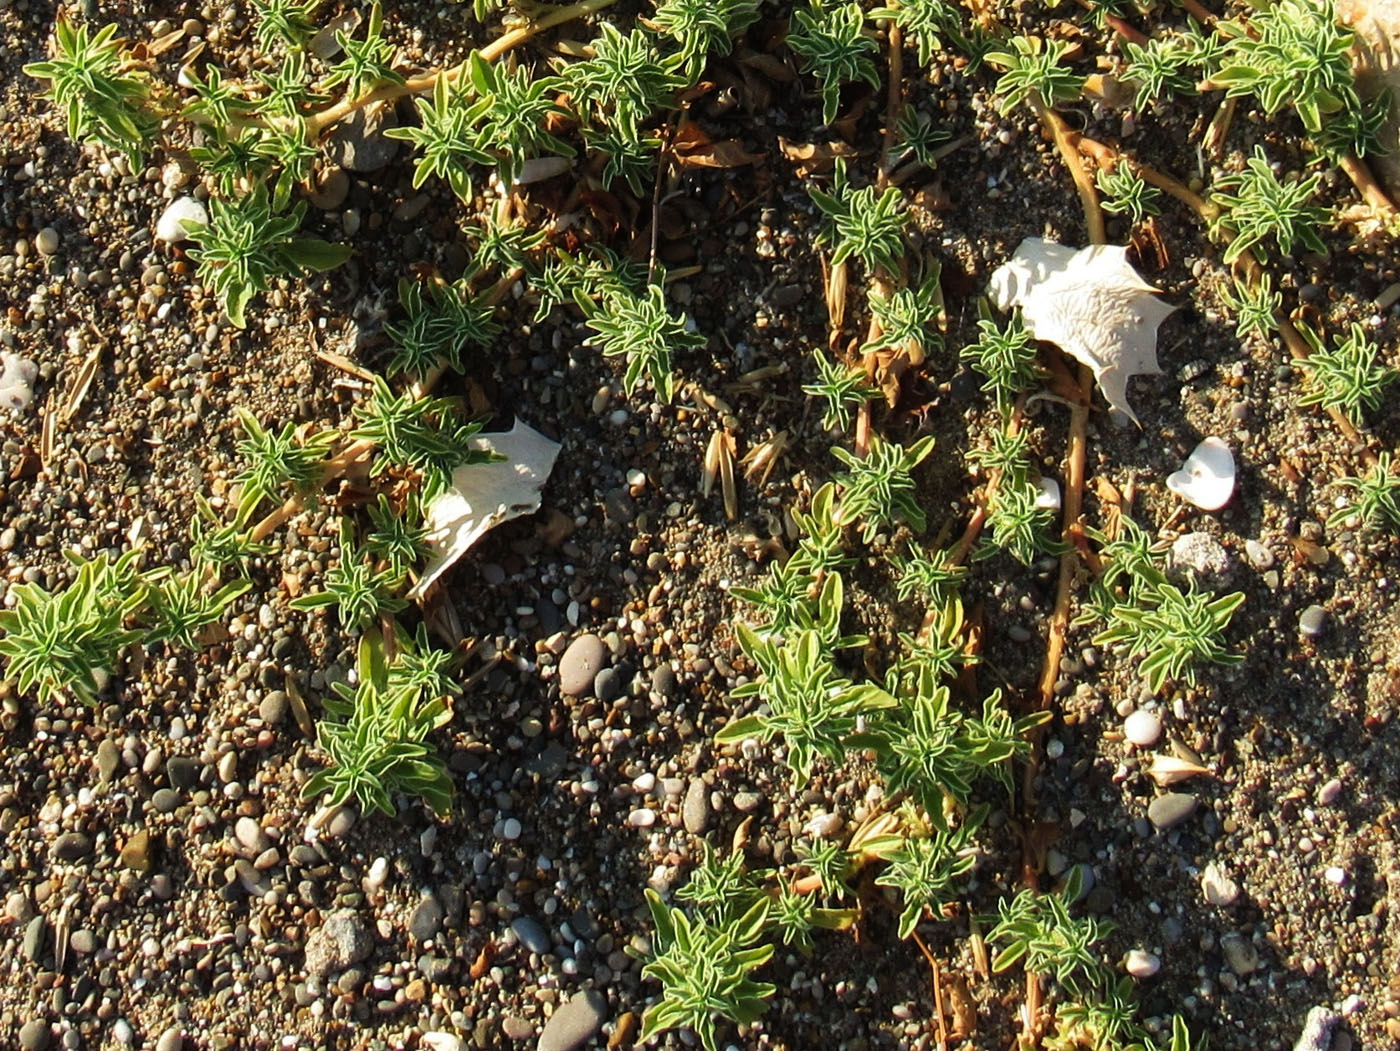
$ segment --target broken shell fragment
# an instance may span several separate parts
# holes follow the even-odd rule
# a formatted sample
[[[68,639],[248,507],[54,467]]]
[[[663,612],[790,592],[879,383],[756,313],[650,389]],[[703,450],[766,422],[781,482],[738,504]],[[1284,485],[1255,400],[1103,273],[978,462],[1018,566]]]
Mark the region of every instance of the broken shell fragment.
[[[1213,776],[1213,772],[1204,766],[1173,756],[1162,754],[1155,754],[1147,771],[1148,776],[1159,786],[1166,787],[1196,776]]]
[[[1204,510],[1213,511],[1220,509],[1229,501],[1235,488],[1236,472],[1233,456],[1228,446],[1222,439],[1213,436],[1205,439],[1195,448],[1179,470],[1168,476],[1166,483],[1169,489],[1188,502]]]

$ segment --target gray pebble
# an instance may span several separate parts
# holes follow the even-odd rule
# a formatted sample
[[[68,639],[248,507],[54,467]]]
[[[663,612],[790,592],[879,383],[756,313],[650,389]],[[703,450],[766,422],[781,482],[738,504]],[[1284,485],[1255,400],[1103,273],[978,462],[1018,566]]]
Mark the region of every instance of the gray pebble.
[[[193,758],[186,756],[173,756],[166,762],[166,771],[171,787],[177,790],[191,790],[198,782],[200,770],[200,764]]]
[[[397,126],[392,104],[378,107],[367,107],[356,112],[349,118],[336,125],[327,142],[328,151],[333,160],[347,170],[357,172],[372,172],[384,167],[393,159],[399,148],[398,141],[384,136],[383,132]]]
[[[704,834],[708,826],[710,817],[710,808],[708,788],[702,779],[696,778],[689,783],[682,807],[682,814],[684,826],[687,832],[696,835]]]
[[[329,838],[336,839],[341,838],[349,832],[356,822],[357,815],[355,810],[347,805],[342,805],[331,815],[325,827],[326,834]]]
[[[83,833],[71,832],[59,836],[52,847],[52,855],[55,860],[66,862],[76,861],[90,854],[93,848],[93,840]]]
[[[45,946],[47,930],[47,923],[43,915],[36,915],[31,919],[26,927],[22,945],[22,950],[25,958],[32,962],[38,962]]]
[[[152,796],[152,805],[157,812],[163,814],[173,813],[180,805],[181,799],[177,792],[169,788],[160,788]]]
[[[441,929],[444,917],[443,905],[436,895],[429,893],[424,896],[414,910],[409,921],[409,933],[420,944],[435,938]]]
[[[1228,581],[1233,569],[1231,557],[1222,545],[1211,535],[1199,532],[1193,532],[1182,535],[1173,543],[1168,556],[1168,565],[1173,572],[1185,576],[1195,576],[1208,586],[1218,586]]]
[[[511,922],[510,928],[518,941],[530,951],[542,955],[548,953],[552,948],[552,943],[548,933],[540,923],[531,917],[521,915]]]
[[[374,940],[371,928],[359,915],[347,908],[331,912],[322,925],[308,937],[305,950],[305,962],[307,973],[322,976],[341,971],[368,958],[373,951]]]
[[[51,1038],[51,1031],[48,1023],[40,1019],[32,1019],[24,1024],[19,1030],[19,1042],[24,1051],[44,1051],[50,1046]]]
[[[1156,797],[1149,805],[1147,817],[1158,830],[1166,830],[1172,828],[1188,819],[1196,810],[1197,800],[1189,794],[1173,792]]]
[[[1259,968],[1259,953],[1251,941],[1239,933],[1231,932],[1220,938],[1220,947],[1227,965],[1234,974],[1241,977],[1251,974]]]
[[[512,1014],[506,1016],[502,1021],[502,1030],[505,1036],[514,1041],[525,1041],[534,1035],[534,1027],[531,1022],[518,1016]]]
[[[664,698],[669,698],[674,693],[676,685],[676,675],[673,665],[668,661],[658,666],[652,674],[651,681],[651,691]]]
[[[98,745],[96,757],[96,763],[101,781],[108,782],[113,780],[121,764],[121,753],[115,742],[108,738],[104,738]]]
[[[593,684],[593,690],[595,698],[604,703],[609,703],[621,695],[623,686],[621,674],[614,668],[606,667],[597,672]]]
[[[263,722],[270,726],[276,726],[285,718],[289,704],[287,695],[284,691],[276,690],[265,695],[259,705],[259,715]]]
[[[606,1018],[607,1002],[602,993],[590,989],[576,994],[553,1014],[541,1034],[537,1047],[538,1051],[576,1051],[600,1029]]]
[[[96,950],[97,942],[95,933],[87,929],[81,929],[76,931],[71,935],[69,944],[74,951],[83,954],[89,954]]]
[[[1321,635],[1325,629],[1327,618],[1327,611],[1320,605],[1314,604],[1307,607],[1299,617],[1299,626],[1303,635],[1309,638],[1315,638]]]
[[[760,805],[762,798],[759,793],[752,791],[741,791],[734,794],[733,801],[735,809],[744,813],[752,812]]]
[[[607,659],[607,650],[601,639],[596,635],[589,633],[580,636],[573,641],[563,655],[559,667],[560,691],[567,696],[582,696],[592,688],[596,677]]]

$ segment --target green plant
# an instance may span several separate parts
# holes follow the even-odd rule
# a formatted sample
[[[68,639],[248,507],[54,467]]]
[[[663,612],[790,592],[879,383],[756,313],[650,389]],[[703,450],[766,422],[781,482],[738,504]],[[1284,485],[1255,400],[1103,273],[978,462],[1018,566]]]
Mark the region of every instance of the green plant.
[[[716,743],[736,743],[750,737],[767,742],[780,735],[787,748],[787,763],[798,786],[806,784],[819,756],[837,765],[844,758],[846,741],[855,730],[859,717],[895,703],[890,696],[873,684],[856,685],[839,676],[817,632],[804,630],[786,641],[774,636],[761,636],[741,623],[734,627],[743,651],[757,664],[763,675],[733,691],[735,699],[758,695],[767,711],[733,720],[716,735]]]
[[[1363,104],[1356,90],[1352,56],[1354,33],[1339,22],[1332,0],[1264,0],[1247,20],[1222,21],[1216,26],[1227,42],[1218,67],[1209,78],[1212,86],[1224,88],[1229,97],[1253,95],[1270,116],[1290,105],[1319,146],[1334,160],[1351,151],[1363,156],[1376,148],[1376,134],[1390,102],[1384,95],[1371,103]]]
[[[909,216],[901,210],[902,194],[896,187],[887,187],[879,194],[872,185],[857,189],[850,186],[844,159],[837,158],[831,194],[810,187],[807,192],[827,220],[818,236],[818,244],[833,245],[832,265],[838,265],[854,254],[871,270],[895,274],[904,249],[903,232]]]
[[[821,0],[810,0],[807,9],[794,9],[787,39],[788,47],[803,60],[802,71],[817,74],[821,80],[822,120],[825,125],[835,120],[839,108],[841,87],[845,83],[862,81],[877,89],[881,83],[872,57],[877,51],[876,43],[866,32],[864,24],[865,16],[858,3],[839,3],[829,6]]]
[[[1128,60],[1122,76],[1137,85],[1134,105],[1140,112],[1167,93],[1193,94],[1195,90],[1195,78],[1190,74],[1197,57],[1191,42],[1177,33],[1168,36],[1149,39],[1144,46],[1127,40],[1122,45]]]
[[[383,19],[381,4],[375,0],[365,21],[365,37],[358,41],[345,32],[337,30],[334,34],[343,56],[331,68],[323,83],[325,89],[345,84],[345,95],[353,99],[382,84],[404,84],[404,78],[392,68],[395,46],[382,38]]]
[[[596,335],[591,341],[601,349],[604,356],[623,356],[628,364],[623,379],[624,390],[630,395],[637,387],[644,373],[649,376],[658,399],[668,405],[674,397],[674,379],[671,366],[672,351],[694,349],[704,346],[706,338],[694,330],[688,318],[671,314],[666,306],[664,290],[657,284],[648,285],[644,296],[622,291],[602,295],[596,301],[577,291],[574,298],[583,311],[588,326]]]
[[[1105,196],[1102,205],[1105,211],[1128,216],[1132,224],[1139,224],[1149,215],[1156,215],[1160,213],[1158,202],[1161,193],[1155,188],[1148,185],[1133,166],[1125,163],[1110,171],[1100,168],[1096,175],[1096,185]]]
[[[938,612],[931,611],[920,631],[916,634],[901,632],[898,637],[908,653],[897,665],[897,681],[919,675],[928,670],[936,680],[955,677],[960,668],[977,663],[977,656],[966,652],[966,641],[963,636],[964,616],[961,600],[954,594],[948,597]]]
[[[654,35],[639,27],[625,36],[611,23],[604,22],[599,27],[600,35],[591,42],[592,57],[566,65],[561,74],[565,89],[581,118],[616,130],[623,139],[633,141],[641,137],[640,125],[656,111],[673,108],[675,93],[687,86],[687,77],[680,71],[685,61],[681,53],[661,58]]]
[[[146,592],[147,608],[144,617],[150,626],[147,642],[165,642],[192,650],[198,648],[198,633],[207,626],[221,619],[232,602],[252,589],[251,581],[242,578],[213,589],[212,582],[202,568],[185,574],[162,573],[146,577],[149,587]]]
[[[1011,900],[999,902],[997,922],[987,935],[987,942],[1003,946],[992,961],[993,970],[1002,971],[1023,960],[1027,972],[1050,975],[1061,985],[1077,993],[1085,986],[1084,979],[1098,977],[1100,965],[1090,948],[1112,930],[1112,925],[1092,918],[1074,919],[1069,909],[1080,897],[1083,889],[1081,868],[1075,867],[1068,872],[1062,892],[1057,894],[1041,894],[1033,890],[1024,889]]]
[[[915,347],[924,352],[943,347],[942,337],[935,326],[940,312],[939,274],[936,270],[917,287],[903,287],[885,295],[874,289],[869,294],[870,309],[881,329],[881,335],[875,340],[867,342],[862,348],[863,354],[889,347],[896,349]]]
[[[0,610],[0,654],[7,658],[6,679],[17,684],[19,692],[35,691],[40,704],[62,701],[66,694],[89,706],[96,706],[98,694],[115,667],[119,650],[140,638],[140,632],[126,625],[146,604],[146,587],[135,567],[138,551],[130,551],[113,561],[105,552],[90,560],[68,556],[78,569],[73,581],[62,590],[52,594],[37,583],[18,583],[9,589],[15,600],[13,608]]]
[[[945,550],[937,550],[927,555],[912,541],[909,546],[909,558],[903,558],[896,553],[891,555],[890,561],[898,576],[895,582],[896,595],[903,602],[917,596],[931,607],[943,607],[967,575],[966,567],[952,562],[950,552]]]
[[[241,571],[248,559],[272,553],[271,546],[254,542],[247,531],[247,522],[254,508],[245,503],[240,508],[235,521],[219,526],[219,518],[205,498],[195,494],[196,512],[190,519],[191,560],[218,573],[231,566]]]
[[[903,521],[916,533],[922,533],[926,527],[926,516],[916,497],[917,488],[910,473],[933,451],[934,436],[925,436],[907,448],[886,442],[872,433],[866,456],[862,459],[841,447],[832,447],[832,454],[849,469],[836,477],[841,493],[837,519],[846,526],[859,522],[862,539],[868,544],[882,527],[893,527],[897,521]]]
[[[304,48],[316,30],[316,25],[313,16],[321,0],[253,0],[256,17],[253,21],[260,51],[271,52],[279,42],[296,51]]]
[[[928,836],[904,836],[899,847],[884,857],[889,867],[875,879],[877,885],[895,888],[901,893],[902,907],[899,919],[899,938],[904,939],[912,935],[927,909],[938,910],[959,900],[958,880],[973,870],[977,860],[970,840],[985,818],[985,807],[967,816],[956,830],[936,829]]]
[[[759,943],[768,921],[769,903],[766,896],[755,902],[745,913],[716,922],[665,905],[653,890],[645,892],[655,931],[649,962],[643,968],[642,975],[662,982],[662,998],[645,1011],[640,1039],[643,1043],[665,1030],[686,1027],[694,1031],[707,1051],[718,1051],[717,1015],[744,1026],[759,1019],[776,987],[755,980],[751,975],[773,955],[773,945]]]
[[[268,432],[247,409],[238,408],[237,414],[245,435],[236,448],[247,464],[234,480],[240,487],[240,510],[249,514],[266,499],[273,498],[284,485],[290,485],[300,496],[312,491],[321,482],[326,455],[338,436],[334,430],[326,430],[299,438],[297,424],[286,421],[279,432]]]
[[[1326,211],[1308,204],[1316,193],[1321,181],[1319,173],[1287,182],[1279,181],[1261,145],[1257,145],[1243,170],[1223,176],[1217,181],[1210,200],[1221,210],[1211,223],[1211,235],[1228,241],[1222,259],[1229,265],[1250,249],[1261,264],[1268,260],[1264,242],[1272,238],[1281,254],[1290,255],[1298,244],[1320,253],[1327,252],[1317,226],[1326,219]]]
[[[150,105],[151,89],[149,78],[116,36],[119,27],[111,23],[91,36],[86,26],[76,26],[60,15],[55,25],[53,58],[23,66],[25,75],[49,82],[48,94],[66,114],[68,135],[75,140],[91,142],[125,154],[133,169],[139,168],[143,152],[156,133],[159,121]]]
[[[866,402],[879,396],[880,391],[867,382],[864,369],[840,364],[827,358],[820,349],[813,349],[812,356],[818,370],[818,381],[800,388],[806,395],[823,398],[825,404],[822,420],[823,429],[844,431],[851,426],[853,412]]]
[[[896,128],[899,138],[890,151],[888,170],[895,170],[911,156],[927,169],[937,168],[938,148],[952,139],[951,133],[936,125],[927,114],[906,105],[897,122]]]
[[[1028,478],[1024,470],[1003,475],[988,508],[987,525],[991,533],[989,543],[978,550],[978,557],[984,557],[995,550],[1005,551],[1023,565],[1030,565],[1040,554],[1057,555],[1064,551],[1063,544],[1053,538],[1054,509],[1043,502],[1043,490]]]
[[[935,52],[942,48],[942,37],[946,35],[956,43],[963,44],[960,7],[945,0],[907,0],[894,6],[874,9],[868,14],[872,20],[891,22],[899,26],[905,37],[916,42],[919,66],[928,67]]]
[[[1274,290],[1271,277],[1265,271],[1255,284],[1237,277],[1233,280],[1233,290],[1222,289],[1220,295],[1226,306],[1236,313],[1236,334],[1242,341],[1252,333],[1265,338],[1278,329],[1278,315],[1282,308],[1282,296]]]
[[[427,743],[428,734],[452,720],[448,695],[435,690],[447,684],[434,678],[430,688],[395,675],[394,668],[413,647],[410,639],[400,632],[396,659],[388,659],[382,637],[372,631],[361,638],[358,653],[358,682],[354,686],[338,681],[323,702],[327,714],[317,724],[317,742],[329,765],[311,776],[302,790],[304,799],[328,794],[327,803],[333,807],[354,798],[364,812],[377,810],[391,817],[395,814],[394,794],[420,795],[439,816],[449,813],[453,787],[444,765]]]
[[[1377,363],[1378,348],[1359,324],[1352,323],[1348,336],[1339,340],[1329,350],[1311,327],[1301,323],[1296,326],[1312,350],[1303,362],[1308,371],[1306,392],[1298,399],[1301,405],[1318,405],[1341,412],[1356,426],[1362,426],[1364,410],[1374,412],[1380,409],[1384,388],[1400,377],[1400,369]]]
[[[961,350],[960,358],[971,362],[974,369],[987,378],[980,389],[993,395],[999,407],[1004,413],[1015,395],[1031,387],[1037,378],[1036,350],[1018,311],[1010,316],[1003,330],[990,315],[983,315],[978,321],[979,340]]]
[[[387,564],[389,573],[401,580],[429,551],[426,529],[423,525],[418,497],[410,494],[402,508],[394,508],[386,494],[381,492],[367,509],[372,527],[365,537],[363,550],[373,558]]]
[[[760,18],[758,0],[663,0],[649,20],[659,31],[671,37],[680,47],[679,57],[690,81],[698,80],[708,55],[728,55],[732,48],[733,38],[743,32]]]
[[[352,439],[372,442],[375,447],[375,457],[370,474],[376,478],[393,467],[410,468],[422,476],[421,497],[430,500],[450,486],[452,474],[458,467],[470,464],[490,462],[497,457],[480,447],[476,437],[480,429],[479,424],[457,422],[453,404],[447,399],[414,396],[412,390],[396,396],[383,379],[376,375],[371,387],[370,398],[354,410],[360,425],[350,434]]]
[[[208,124],[219,130],[227,129],[235,120],[243,117],[254,110],[254,104],[246,98],[236,83],[225,82],[219,69],[211,65],[207,69],[205,78],[201,79],[197,71],[191,66],[184,76],[197,97],[182,109],[182,116],[200,123]]]
[[[406,316],[401,322],[386,323],[383,330],[395,347],[386,369],[390,375],[404,374],[418,380],[434,368],[444,366],[460,374],[465,368],[463,354],[470,346],[487,346],[501,330],[494,318],[494,308],[482,298],[474,295],[466,278],[447,284],[435,281],[421,282],[405,278],[398,283],[399,302]]]
[[[297,597],[289,603],[293,609],[308,611],[336,605],[341,625],[347,632],[362,633],[375,623],[382,613],[397,612],[406,608],[408,603],[393,592],[402,584],[402,574],[376,568],[366,557],[366,552],[355,543],[353,528],[347,519],[342,519],[340,535],[340,555],[337,564],[325,573],[323,591]]]
[[[300,276],[334,268],[349,258],[350,248],[316,239],[294,237],[306,214],[306,202],[299,202],[288,215],[273,215],[265,183],[260,182],[243,199],[210,198],[210,223],[204,224],[186,221],[185,230],[198,246],[189,252],[199,265],[199,278],[218,295],[231,322],[241,328],[246,326],[245,308],[254,295],[268,289],[271,278],[286,275]]]
[[[1041,106],[1054,107],[1078,98],[1086,81],[1085,77],[1077,76],[1060,64],[1072,47],[1067,41],[1054,41],[1047,45],[1041,37],[1015,36],[1009,42],[1009,50],[989,52],[984,56],[986,61],[1005,70],[994,88],[1001,113],[1008,113],[1023,103],[1035,110]]]
[[[1198,590],[1194,579],[1185,590],[1169,582],[1161,566],[1162,551],[1135,522],[1122,515],[1119,538],[1105,544],[1101,552],[1106,569],[1093,586],[1087,607],[1076,623],[1107,622],[1107,628],[1094,637],[1094,644],[1125,650],[1130,656],[1143,657],[1138,670],[1154,693],[1170,679],[1195,683],[1197,667],[1203,663],[1230,665],[1243,661],[1243,655],[1225,647],[1222,635],[1245,596],[1241,591],[1220,597]]]
[[[1361,477],[1346,477],[1338,480],[1337,484],[1355,492],[1355,498],[1349,505],[1334,512],[1327,520],[1328,529],[1341,528],[1356,519],[1362,529],[1375,530],[1388,529],[1400,533],[1400,476],[1392,472],[1392,453],[1382,451],[1368,473]]]
[[[256,105],[259,113],[276,121],[300,121],[305,108],[327,101],[327,97],[314,91],[307,68],[306,54],[302,51],[293,51],[286,55],[275,73],[255,71],[254,75],[266,90]]]

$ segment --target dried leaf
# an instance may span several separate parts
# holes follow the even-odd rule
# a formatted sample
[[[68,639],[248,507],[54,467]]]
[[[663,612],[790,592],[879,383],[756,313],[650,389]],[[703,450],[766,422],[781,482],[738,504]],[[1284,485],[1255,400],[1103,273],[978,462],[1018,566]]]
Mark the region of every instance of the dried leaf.
[[[1157,327],[1175,308],[1154,297],[1156,289],[1144,281],[1127,261],[1124,247],[1095,245],[1077,251],[1041,238],[1026,238],[1012,259],[993,273],[990,292],[1000,309],[1021,308],[1026,328],[1035,338],[1052,343],[1091,368],[1107,402],[1140,424],[1127,401],[1127,381],[1132,375],[1160,373],[1155,348]]]
[[[463,465],[453,473],[452,487],[434,499],[426,510],[428,541],[434,553],[422,577],[408,595],[415,600],[490,529],[505,521],[538,510],[541,490],[551,471],[560,446],[519,421],[509,432],[478,435],[472,442],[475,449],[496,451],[505,458],[498,462]]]

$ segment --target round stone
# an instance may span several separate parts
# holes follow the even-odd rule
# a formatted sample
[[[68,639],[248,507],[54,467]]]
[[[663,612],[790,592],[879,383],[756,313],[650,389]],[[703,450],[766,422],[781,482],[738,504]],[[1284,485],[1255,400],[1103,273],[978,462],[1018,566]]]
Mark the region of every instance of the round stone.
[[[592,689],[597,675],[607,661],[608,653],[606,646],[597,635],[589,633],[580,636],[573,641],[563,655],[559,667],[560,691],[567,696],[582,696]]]
[[[59,247],[60,238],[57,231],[51,227],[45,227],[38,232],[35,238],[35,247],[42,255],[50,256],[56,253]]]
[[[1155,713],[1140,708],[1129,715],[1124,724],[1124,735],[1129,742],[1138,747],[1146,748],[1156,744],[1160,737],[1162,729],[1161,721]]]
[[[259,854],[271,845],[271,841],[256,820],[247,816],[239,817],[235,825],[235,836],[239,844],[253,854]]]
[[[1153,953],[1140,949],[1133,949],[1128,952],[1124,960],[1124,968],[1133,978],[1144,979],[1152,977],[1160,970],[1162,960]]]
[[[51,1031],[49,1025],[41,1019],[32,1019],[24,1024],[19,1030],[19,1042],[24,1051],[44,1051],[50,1046],[51,1038]]]
[[[1189,794],[1172,792],[1164,794],[1153,799],[1148,808],[1148,818],[1158,830],[1168,830],[1182,823],[1194,813],[1197,806],[1197,800]]]
[[[540,923],[531,917],[521,915],[511,922],[510,927],[518,942],[531,952],[541,955],[548,953],[553,946],[548,933]]]
[[[272,726],[276,726],[285,718],[289,704],[287,695],[284,691],[278,690],[269,693],[263,697],[259,705],[259,715],[265,724]]]
[[[441,929],[444,917],[444,908],[435,894],[428,894],[423,897],[411,916],[408,925],[411,936],[419,943],[425,942],[435,938]]]
[[[342,909],[331,913],[322,925],[311,934],[306,943],[305,964],[307,972],[320,977],[339,972],[368,958],[373,950],[374,940],[371,928],[359,915],[349,909]]]
[[[52,849],[52,853],[55,860],[66,862],[76,861],[88,855],[93,850],[93,840],[83,833],[71,832],[62,835],[56,840]]]
[[[184,196],[171,202],[165,209],[157,221],[155,232],[156,239],[168,243],[177,243],[188,240],[189,236],[185,228],[185,223],[208,224],[208,214],[204,205],[194,197]]]
[[[607,999],[599,991],[590,989],[576,994],[553,1014],[539,1037],[538,1051],[576,1051],[598,1032],[607,1016]]]
[[[1305,637],[1315,638],[1321,635],[1325,629],[1327,618],[1327,612],[1322,606],[1314,604],[1307,607],[1299,617],[1299,629]]]
[[[1258,951],[1251,941],[1238,933],[1232,931],[1221,938],[1220,947],[1227,965],[1234,974],[1241,977],[1251,974],[1258,969],[1260,961]]]

